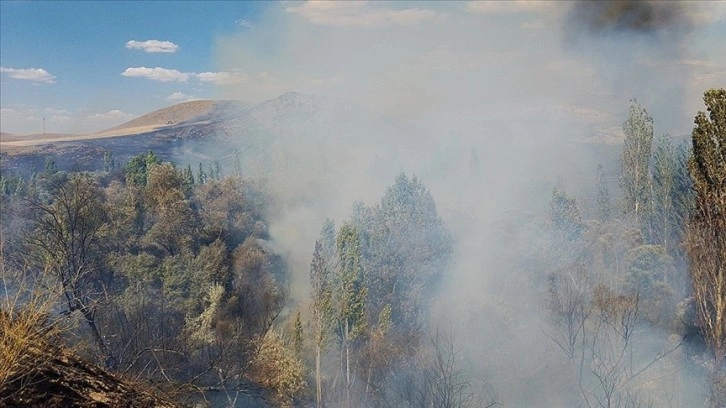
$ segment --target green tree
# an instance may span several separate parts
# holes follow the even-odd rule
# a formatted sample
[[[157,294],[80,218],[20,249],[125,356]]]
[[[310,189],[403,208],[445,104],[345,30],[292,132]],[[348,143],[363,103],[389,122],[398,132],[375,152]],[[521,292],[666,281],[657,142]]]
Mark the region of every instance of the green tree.
[[[187,166],[182,173],[183,183],[185,190],[187,196],[190,196],[194,185],[194,178],[192,169],[190,164],[187,164]]]
[[[676,217],[674,205],[674,195],[676,179],[677,163],[676,152],[668,137],[664,136],[657,139],[655,149],[653,153],[651,194],[651,210],[649,215],[651,223],[650,229],[650,242],[664,246],[668,252],[675,243],[671,239],[673,235],[673,228],[676,223]]]
[[[52,175],[56,173],[58,171],[56,161],[50,156],[46,158],[45,165],[45,174],[48,175]]]
[[[331,267],[325,254],[321,240],[316,241],[310,269],[310,281],[312,288],[312,294],[313,330],[315,354],[316,407],[322,407],[323,390],[322,389],[322,369],[321,365],[322,355],[328,340],[330,328],[330,320],[332,315]]]
[[[116,164],[115,160],[111,151],[106,151],[105,153],[104,151],[103,167],[103,171],[108,173],[112,171],[116,168]]]
[[[426,187],[416,176],[408,177],[402,172],[396,179],[395,183],[387,189],[379,204],[371,209],[360,208],[356,222],[360,228],[367,268],[366,281],[369,292],[368,316],[378,316],[387,304],[392,310],[392,320],[399,328],[414,331],[422,326],[425,315],[424,301],[433,293],[447,266],[452,252],[451,238],[437,211],[435,201]]]
[[[361,257],[360,236],[357,228],[350,224],[344,224],[339,230],[337,238],[337,254],[338,258],[337,273],[335,280],[336,286],[333,293],[333,302],[338,334],[342,344],[341,363],[345,380],[345,406],[350,408],[351,404],[350,392],[352,383],[351,372],[351,349],[352,343],[365,329],[365,321],[364,316],[365,310],[366,288],[363,283],[363,269]]]
[[[633,100],[630,107],[629,118],[623,123],[623,130],[625,137],[621,161],[620,183],[624,196],[624,208],[626,213],[633,213],[635,220],[638,225],[646,208],[649,194],[649,176],[648,172],[653,136],[653,119],[642,106]]]
[[[597,196],[598,216],[600,220],[604,222],[609,220],[611,215],[611,203],[609,190],[606,175],[602,164],[598,164],[597,169]]]
[[[689,173],[689,161],[692,153],[692,149],[690,140],[685,140],[675,147],[676,153],[673,195],[673,217],[674,224],[672,227],[673,235],[671,248],[673,256],[679,270],[687,270],[687,263],[683,245],[681,245],[684,240],[689,216],[694,206],[694,195],[693,182]]]
[[[147,232],[145,238],[146,243],[162,248],[170,254],[174,255],[189,249],[194,240],[195,216],[185,195],[185,189],[184,180],[181,173],[174,168],[169,162],[153,166],[150,170],[144,194],[144,201],[148,210],[147,216],[150,227]]]
[[[550,205],[550,218],[552,223],[556,230],[563,234],[565,238],[572,240],[576,239],[580,234],[583,228],[581,216],[575,199],[567,195],[566,192],[555,187],[553,190]]]
[[[128,161],[125,166],[124,169],[127,184],[139,186],[145,186],[147,182],[148,173],[153,166],[160,163],[160,161],[156,155],[150,150],[148,153],[135,156]]]
[[[723,367],[726,356],[726,89],[712,89],[705,92],[704,99],[708,114],[699,111],[695,118],[695,127],[692,133],[693,150],[689,163],[689,169],[695,192],[695,205],[691,213],[686,240],[690,265],[689,270],[701,329],[715,359],[715,367]]]
[[[198,184],[203,184],[207,181],[208,177],[208,174],[204,171],[202,163],[200,161],[198,168],[197,179],[196,179]]]

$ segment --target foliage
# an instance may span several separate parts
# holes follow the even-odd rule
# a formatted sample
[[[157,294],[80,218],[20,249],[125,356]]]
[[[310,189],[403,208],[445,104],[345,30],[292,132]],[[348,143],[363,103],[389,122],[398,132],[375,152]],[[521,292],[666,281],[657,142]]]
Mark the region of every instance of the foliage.
[[[160,163],[160,161],[156,155],[150,150],[148,153],[135,156],[128,161],[124,167],[124,171],[127,184],[137,186],[145,186],[147,181],[147,177],[150,170],[153,166]]]
[[[280,406],[288,407],[292,405],[296,397],[300,395],[307,385],[304,379],[304,367],[300,360],[296,358],[295,353],[285,345],[280,335],[275,331],[269,331],[260,341],[259,349],[250,369],[250,377],[257,383],[274,391],[274,402]]]
[[[695,127],[692,134],[693,148],[692,155],[689,161],[689,169],[695,192],[695,205],[691,213],[686,240],[694,296],[702,331],[715,358],[716,367],[720,367],[726,359],[726,89],[712,89],[703,94],[708,113],[698,112],[695,118]]]
[[[552,197],[550,204],[550,219],[555,229],[562,234],[564,238],[571,240],[578,239],[583,227],[581,216],[575,199],[567,195],[567,193],[556,188],[553,188]]]
[[[637,224],[647,208],[648,192],[648,172],[653,136],[653,119],[642,106],[634,100],[631,103],[628,119],[623,123],[623,132],[625,136],[624,145],[621,163],[620,183],[624,196],[624,208],[626,213],[632,213]]]
[[[606,175],[602,164],[598,164],[597,169],[597,194],[598,216],[600,220],[604,222],[610,219],[611,213],[611,202]]]

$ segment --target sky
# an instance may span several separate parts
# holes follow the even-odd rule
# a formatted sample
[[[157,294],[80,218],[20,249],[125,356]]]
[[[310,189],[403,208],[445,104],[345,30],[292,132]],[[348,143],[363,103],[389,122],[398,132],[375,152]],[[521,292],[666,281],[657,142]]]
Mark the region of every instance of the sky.
[[[555,120],[595,140],[616,141],[630,100],[635,98],[655,116],[656,132],[688,134],[695,111],[702,108],[702,91],[726,83],[726,1],[648,4],[644,14],[603,21],[604,12],[583,2],[480,1],[468,2],[120,2],[56,2],[0,1],[0,131],[18,134],[42,133],[44,117],[47,133],[89,133],[103,130],[167,105],[195,99],[235,99],[258,103],[291,90],[341,97],[387,115],[415,118],[469,118]]]

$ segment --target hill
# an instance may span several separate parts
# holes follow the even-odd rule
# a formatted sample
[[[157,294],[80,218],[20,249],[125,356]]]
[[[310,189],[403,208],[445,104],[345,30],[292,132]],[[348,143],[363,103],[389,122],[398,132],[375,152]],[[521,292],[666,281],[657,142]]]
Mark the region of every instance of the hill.
[[[98,135],[128,135],[146,132],[160,127],[167,126],[186,121],[211,111],[218,102],[214,100],[195,100],[181,103],[146,114],[130,121],[112,128],[96,133]]]
[[[46,134],[16,135],[4,132],[0,138],[0,148],[11,155],[35,150],[39,145],[56,144],[63,142],[80,142],[88,140],[121,136],[127,136],[152,132],[159,129],[173,126],[181,122],[188,121],[196,117],[210,112],[221,101],[209,100],[200,100],[176,104],[144,115],[118,126],[98,132],[89,134]]]
[[[354,146],[383,140],[394,141],[393,136],[401,133],[402,125],[348,101],[293,92],[288,92],[278,97],[253,105],[238,101],[195,101],[183,103],[149,113],[124,124],[95,134],[85,135],[61,135],[51,138],[16,138],[1,143],[2,171],[28,175],[34,171],[43,171],[46,158],[52,158],[61,170],[96,170],[102,168],[104,152],[111,152],[119,164],[133,156],[151,149],[164,160],[171,160],[180,164],[219,161],[227,167],[233,164],[235,151],[241,152],[243,162],[259,164],[276,155],[297,156],[300,152],[323,147]]]

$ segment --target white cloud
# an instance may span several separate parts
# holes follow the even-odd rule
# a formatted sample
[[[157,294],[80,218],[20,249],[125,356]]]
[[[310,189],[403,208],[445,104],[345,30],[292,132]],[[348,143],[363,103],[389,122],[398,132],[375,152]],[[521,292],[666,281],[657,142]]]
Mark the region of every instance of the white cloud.
[[[129,67],[120,75],[130,77],[140,77],[163,82],[172,82],[174,81],[185,82],[189,79],[190,75],[189,73],[184,73],[177,70],[158,67],[153,68],[141,67]]]
[[[241,27],[250,28],[254,27],[253,26],[253,24],[251,21],[244,19],[238,19],[237,21],[236,19],[236,24]]]
[[[486,14],[508,14],[526,12],[534,13],[546,11],[552,8],[553,4],[545,1],[527,0],[514,0],[510,1],[469,1],[466,5],[466,10],[473,13]]]
[[[242,72],[234,71],[229,72],[205,72],[196,74],[196,77],[202,82],[211,82],[217,85],[228,85],[241,84],[247,82],[249,78],[248,75]]]
[[[64,109],[52,108],[48,107],[44,109],[43,108],[43,113],[51,115],[62,115],[66,116],[71,114],[73,113],[69,111]]]
[[[94,121],[115,121],[128,120],[133,118],[135,116],[132,114],[126,113],[118,109],[114,109],[104,113],[98,113],[88,116],[88,119]]]
[[[200,99],[194,96],[188,95],[187,95],[179,91],[177,91],[166,97],[165,99],[169,101],[176,102],[183,102],[195,100],[196,100]]]
[[[151,40],[141,41],[131,40],[126,43],[126,49],[133,49],[142,50],[148,53],[173,53],[180,49],[178,45],[170,41]]]
[[[285,8],[285,12],[297,14],[314,24],[333,26],[361,27],[382,26],[401,26],[417,24],[432,19],[438,15],[432,10],[419,8],[393,9],[382,7],[371,7],[367,1],[308,1],[300,5]]]
[[[54,83],[56,79],[56,77],[52,75],[44,69],[40,68],[32,68],[18,69],[12,68],[0,67],[0,72],[7,73],[10,78],[22,80],[27,80],[35,82]]]

